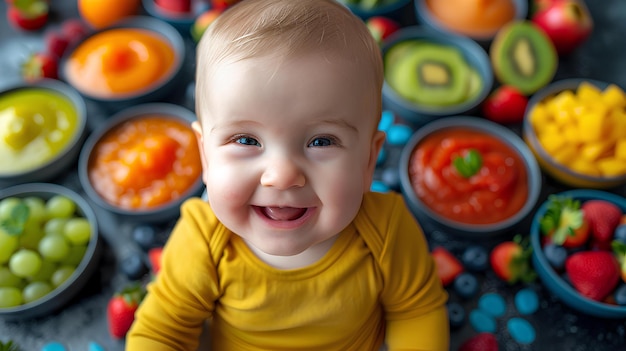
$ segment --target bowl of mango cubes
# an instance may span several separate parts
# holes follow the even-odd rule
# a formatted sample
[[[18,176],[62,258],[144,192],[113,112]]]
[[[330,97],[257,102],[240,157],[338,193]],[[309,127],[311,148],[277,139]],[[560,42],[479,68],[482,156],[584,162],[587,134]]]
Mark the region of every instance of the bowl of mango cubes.
[[[523,124],[523,138],[535,155],[543,171],[557,181],[567,186],[580,188],[603,189],[614,188],[626,184],[626,93],[617,84],[588,79],[571,78],[554,82],[535,93],[528,103]]]

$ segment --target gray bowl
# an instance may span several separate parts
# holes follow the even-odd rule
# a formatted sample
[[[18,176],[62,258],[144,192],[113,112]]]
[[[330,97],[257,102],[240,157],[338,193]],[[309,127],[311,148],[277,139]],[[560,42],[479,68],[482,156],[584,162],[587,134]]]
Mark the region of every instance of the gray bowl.
[[[348,3],[344,0],[342,2],[347,7],[357,16],[364,20],[366,20],[372,17],[379,16],[389,17],[393,19],[399,19],[402,15],[405,10],[410,6],[411,0],[397,0],[393,2],[388,4],[380,5],[374,7],[370,9],[363,8],[357,4]]]
[[[28,89],[44,89],[61,95],[69,100],[76,110],[78,121],[76,132],[66,147],[58,152],[59,153],[48,161],[36,167],[23,171],[11,173],[9,172],[0,172],[0,187],[32,182],[44,182],[52,179],[59,175],[75,162],[82,146],[86,135],[87,116],[85,102],[79,93],[69,85],[57,80],[48,79],[44,79],[37,82],[29,83],[22,81],[11,83],[4,87],[0,92],[0,100],[2,95]],[[4,161],[0,160],[0,170]]]
[[[209,9],[210,7],[207,2],[201,1],[202,2],[192,1],[192,7],[190,13],[175,13],[166,11],[161,9],[156,5],[154,0],[142,0],[142,6],[150,16],[160,19],[168,23],[178,30],[183,37],[190,37],[191,33],[191,29],[197,17],[203,12]]]
[[[536,204],[541,192],[542,180],[540,169],[533,155],[521,138],[509,129],[493,122],[478,117],[458,116],[432,122],[417,130],[402,150],[399,162],[399,169],[401,185],[401,191],[409,207],[418,219],[452,235],[474,239],[478,239],[502,235],[527,218]],[[502,141],[518,153],[524,164],[527,173],[528,195],[523,207],[515,214],[501,221],[489,224],[467,224],[447,218],[435,212],[425,205],[414,192],[408,172],[409,163],[414,150],[421,140],[437,131],[460,128],[478,131],[494,136]]]
[[[147,103],[125,109],[110,117],[103,126],[89,136],[84,145],[79,157],[78,168],[79,181],[87,196],[100,207],[130,221],[141,222],[166,222],[179,216],[182,203],[189,197],[197,196],[202,192],[203,186],[201,174],[189,189],[177,199],[162,205],[153,207],[149,209],[127,209],[116,206],[103,199],[94,188],[90,179],[88,170],[93,149],[103,136],[114,128],[127,121],[152,115],[158,115],[189,123],[196,120],[195,113],[181,106],[168,103]]]
[[[427,27],[445,34],[450,34],[463,35],[444,26],[441,22],[434,18],[427,5],[425,0],[414,0],[414,4],[416,17],[419,23]],[[514,20],[521,20],[526,18],[528,14],[528,0],[513,0],[516,11],[515,12]],[[493,35],[480,37],[467,36],[484,47],[488,47],[492,41],[495,35],[495,32]]]
[[[480,76],[483,84],[479,92],[473,98],[455,105],[437,107],[421,105],[406,99],[397,93],[385,79],[382,91],[383,103],[386,108],[392,111],[407,122],[418,128],[427,123],[440,118],[458,115],[470,115],[478,110],[479,105],[483,102],[492,89],[494,78],[490,61],[487,52],[473,40],[460,36],[446,34],[430,30],[422,26],[411,26],[402,28],[391,35],[382,44],[383,58],[391,47],[404,41],[413,40],[421,40],[454,47],[459,49],[467,63],[475,69]]]
[[[119,94],[109,97],[104,97],[88,93],[77,89],[85,99],[91,102],[95,102],[104,109],[112,112],[116,112],[128,107],[135,105],[159,100],[165,98],[181,84],[184,76],[183,64],[186,58],[186,49],[184,40],[179,31],[169,24],[159,19],[147,16],[133,16],[122,20],[113,25],[97,31],[95,31],[67,50],[60,62],[59,69],[60,78],[71,84],[67,72],[67,62],[73,51],[85,41],[92,37],[108,30],[122,28],[143,29],[157,34],[165,38],[171,45],[175,53],[175,60],[174,65],[169,74],[163,77],[157,82],[137,91],[125,94]]]
[[[46,200],[56,195],[63,195],[74,201],[77,206],[77,213],[88,220],[91,224],[92,236],[82,260],[76,268],[74,272],[66,281],[42,298],[20,306],[9,308],[0,308],[0,318],[7,320],[23,320],[46,316],[60,309],[79,293],[99,266],[102,248],[102,243],[99,235],[97,218],[93,210],[84,198],[72,190],[60,185],[49,183],[29,183],[14,186],[0,190],[0,199],[11,197],[23,198],[30,196],[35,196]]]

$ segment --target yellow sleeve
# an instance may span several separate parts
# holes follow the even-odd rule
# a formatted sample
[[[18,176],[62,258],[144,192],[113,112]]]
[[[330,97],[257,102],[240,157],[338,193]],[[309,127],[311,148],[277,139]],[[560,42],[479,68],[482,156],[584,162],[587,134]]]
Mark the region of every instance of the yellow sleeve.
[[[389,351],[408,350],[435,351],[447,351],[449,346],[449,324],[445,304],[448,297],[436,273],[435,266],[429,251],[426,239],[419,225],[399,195],[388,195],[392,199],[387,201],[374,200],[370,213],[379,218],[373,222],[382,236],[381,245],[381,252],[378,259],[379,265],[384,281],[384,286],[381,297],[385,312],[387,326],[386,333],[386,341]]]
[[[217,235],[221,227],[207,205],[198,199],[187,200],[181,209],[181,216],[173,230],[163,250],[161,269],[156,278],[148,287],[148,294],[136,312],[135,320],[126,338],[126,351],[196,350],[205,321],[210,318],[214,309],[214,301],[219,297],[219,291],[216,265],[209,245],[215,245],[215,239],[226,235]]]

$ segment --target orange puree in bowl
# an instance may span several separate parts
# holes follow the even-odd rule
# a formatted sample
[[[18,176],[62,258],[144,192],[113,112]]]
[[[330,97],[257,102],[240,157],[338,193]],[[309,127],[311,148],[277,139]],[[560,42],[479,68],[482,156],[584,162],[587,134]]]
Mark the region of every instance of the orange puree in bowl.
[[[444,27],[460,34],[478,38],[491,36],[506,23],[514,19],[516,9],[512,0],[426,0],[426,4],[435,19]]]
[[[144,29],[121,28],[107,30],[89,37],[73,51],[67,62],[66,73],[69,83],[82,92],[96,97],[111,97],[136,93],[149,87],[168,76],[172,71],[176,57],[173,47],[166,39],[155,33]]]
[[[523,206],[528,195],[528,177],[523,161],[516,151],[507,144],[488,134],[473,130],[457,128],[443,130],[430,135],[420,142],[413,152],[409,164],[409,174],[416,196],[432,211],[447,219],[468,224],[487,224],[499,222],[516,214]],[[474,174],[467,178],[458,172],[453,160],[458,156],[465,157],[470,150],[477,152],[482,156],[482,165]]]
[[[92,151],[89,164],[89,179],[97,193],[108,202],[126,209],[146,209],[158,206],[179,198],[197,181],[201,173],[199,152],[194,134],[187,123],[163,116],[147,116],[132,119],[122,123],[106,133],[96,144]]]

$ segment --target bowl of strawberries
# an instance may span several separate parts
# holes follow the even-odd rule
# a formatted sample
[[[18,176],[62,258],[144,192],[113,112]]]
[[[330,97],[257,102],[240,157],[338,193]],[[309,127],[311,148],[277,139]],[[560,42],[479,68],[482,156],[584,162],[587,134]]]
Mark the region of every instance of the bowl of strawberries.
[[[593,189],[574,189],[550,195],[535,213],[530,230],[532,250],[532,263],[539,277],[546,288],[568,306],[580,312],[593,316],[604,318],[626,318],[626,198],[620,195]]]

